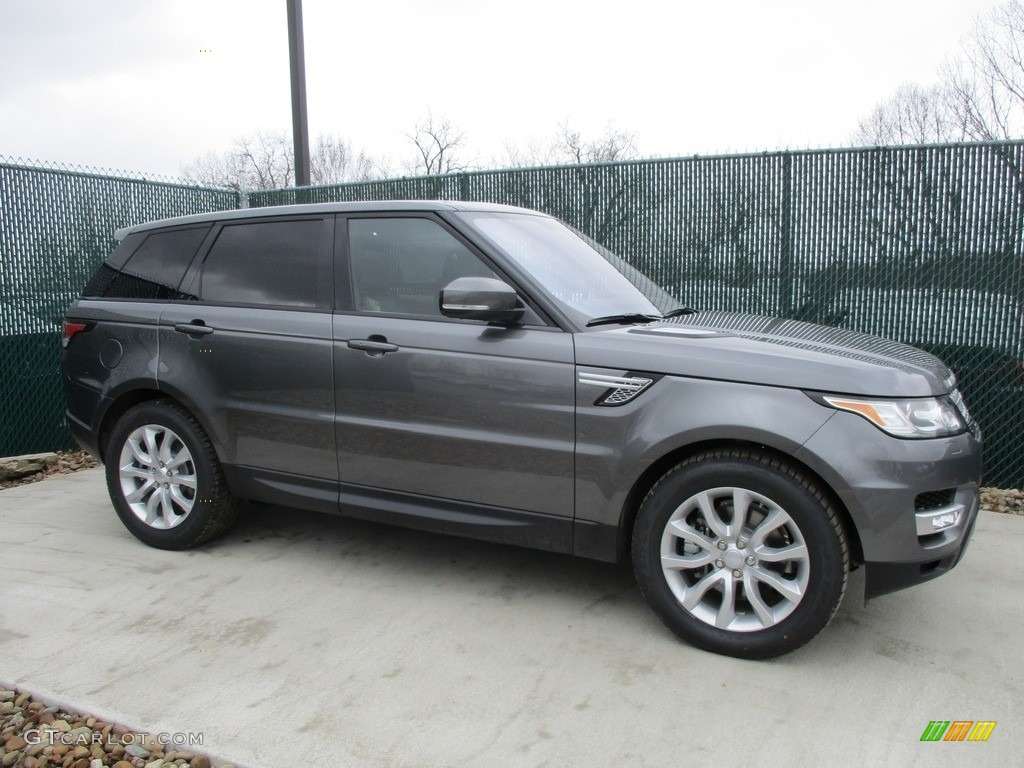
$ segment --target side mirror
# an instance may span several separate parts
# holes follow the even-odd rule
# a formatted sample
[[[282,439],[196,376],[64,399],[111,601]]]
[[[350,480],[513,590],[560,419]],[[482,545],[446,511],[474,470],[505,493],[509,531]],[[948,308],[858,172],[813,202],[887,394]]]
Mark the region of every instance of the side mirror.
[[[481,277],[462,277],[453,281],[440,292],[439,301],[441,314],[447,317],[461,319],[471,319],[503,324],[515,324],[521,320],[525,312],[525,308],[520,301],[515,290],[501,280]]]

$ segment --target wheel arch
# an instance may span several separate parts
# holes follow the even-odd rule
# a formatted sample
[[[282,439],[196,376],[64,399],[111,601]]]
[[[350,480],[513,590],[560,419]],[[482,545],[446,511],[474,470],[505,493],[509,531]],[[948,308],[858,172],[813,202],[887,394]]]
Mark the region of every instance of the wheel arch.
[[[645,498],[658,480],[678,464],[698,454],[719,450],[749,450],[777,460],[802,473],[814,483],[837,511],[849,544],[851,563],[857,568],[863,561],[863,552],[859,536],[848,509],[834,489],[823,477],[812,468],[792,455],[761,443],[738,440],[707,440],[676,448],[653,462],[634,483],[627,495],[621,511],[617,542],[617,559],[623,562],[629,559],[632,535],[638,512]]]
[[[199,422],[200,426],[209,434],[207,427],[197,413],[188,404],[164,391],[153,388],[139,388],[122,393],[109,405],[102,417],[98,432],[98,448],[101,457],[105,457],[110,437],[117,423],[126,412],[140,404],[159,400],[169,402],[183,409]]]

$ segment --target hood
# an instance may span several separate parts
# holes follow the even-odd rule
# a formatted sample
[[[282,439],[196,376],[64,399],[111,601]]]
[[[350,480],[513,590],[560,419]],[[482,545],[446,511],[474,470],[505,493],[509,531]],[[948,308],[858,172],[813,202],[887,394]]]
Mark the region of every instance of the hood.
[[[955,377],[943,363],[930,354],[904,344],[847,330],[782,319],[720,312],[704,312],[641,326],[600,328],[576,336],[577,364],[582,365],[856,395],[895,397],[913,397],[946,394],[955,387]]]

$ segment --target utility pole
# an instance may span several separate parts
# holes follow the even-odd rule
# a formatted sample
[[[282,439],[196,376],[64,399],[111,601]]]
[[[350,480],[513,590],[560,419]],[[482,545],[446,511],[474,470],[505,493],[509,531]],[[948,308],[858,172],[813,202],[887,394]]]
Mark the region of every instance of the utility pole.
[[[310,185],[310,162],[306,91],[302,13],[302,0],[287,0],[288,26],[290,57],[293,135],[295,175],[297,187],[305,187]]]

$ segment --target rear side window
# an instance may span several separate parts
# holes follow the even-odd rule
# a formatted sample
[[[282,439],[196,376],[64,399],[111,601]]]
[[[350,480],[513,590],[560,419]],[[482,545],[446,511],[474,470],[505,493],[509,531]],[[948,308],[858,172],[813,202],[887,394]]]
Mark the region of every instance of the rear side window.
[[[201,284],[202,299],[207,302],[300,307],[317,307],[318,274],[325,231],[323,219],[247,223],[224,226],[204,261]]]
[[[95,275],[83,291],[83,296],[118,298],[166,300],[185,297],[177,290],[185,273],[210,229],[208,225],[151,233],[138,245],[141,232],[128,236]],[[125,259],[126,252],[130,253],[122,266],[118,263]],[[128,249],[137,244],[133,252]]]

